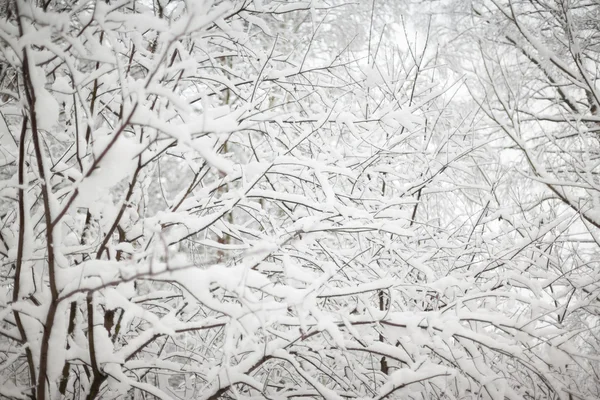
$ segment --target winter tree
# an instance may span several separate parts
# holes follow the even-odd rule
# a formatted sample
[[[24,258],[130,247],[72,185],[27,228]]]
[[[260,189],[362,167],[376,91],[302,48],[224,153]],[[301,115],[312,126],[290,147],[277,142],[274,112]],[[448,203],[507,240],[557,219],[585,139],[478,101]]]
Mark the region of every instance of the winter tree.
[[[546,313],[539,313],[530,324],[547,331],[544,340],[539,340],[537,347],[552,372],[560,372],[567,398],[595,398],[600,396],[598,354],[598,239],[600,224],[598,209],[598,108],[600,92],[597,83],[600,58],[597,26],[600,9],[597,4],[577,1],[491,1],[471,5],[471,40],[477,43],[472,72],[471,92],[487,117],[487,125],[500,139],[495,145],[505,165],[510,167],[502,206],[498,214],[519,244],[518,252],[509,253],[511,263],[500,266],[518,273],[520,293],[552,305]]]
[[[597,396],[597,315],[595,179],[595,33],[589,5],[552,6],[533,12],[528,4],[474,4],[463,9],[473,27],[460,20],[472,49],[460,54],[479,69],[452,62],[435,17],[419,23],[408,2],[268,1],[9,1],[0,2],[0,395],[9,399],[240,399],[244,398],[405,399],[558,399]],[[573,51],[567,61],[559,51],[562,44]]]

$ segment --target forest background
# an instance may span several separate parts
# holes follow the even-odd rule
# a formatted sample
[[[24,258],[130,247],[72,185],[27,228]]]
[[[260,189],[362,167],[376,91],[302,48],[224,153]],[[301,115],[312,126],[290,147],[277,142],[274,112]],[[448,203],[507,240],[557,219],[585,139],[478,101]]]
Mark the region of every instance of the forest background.
[[[600,398],[600,115],[600,3],[594,0],[292,1],[244,0],[1,0],[0,5],[0,399],[595,399]]]

